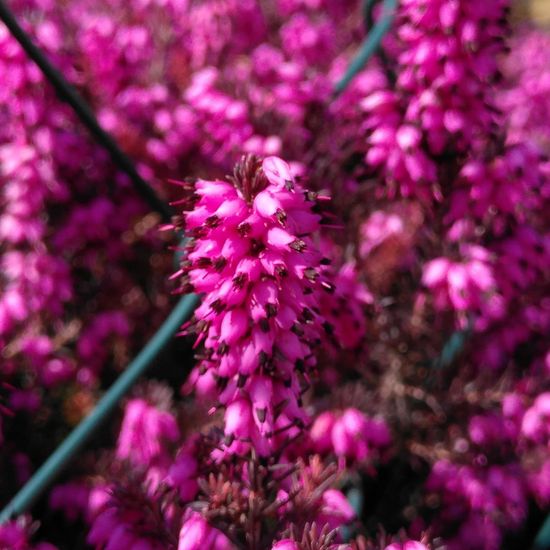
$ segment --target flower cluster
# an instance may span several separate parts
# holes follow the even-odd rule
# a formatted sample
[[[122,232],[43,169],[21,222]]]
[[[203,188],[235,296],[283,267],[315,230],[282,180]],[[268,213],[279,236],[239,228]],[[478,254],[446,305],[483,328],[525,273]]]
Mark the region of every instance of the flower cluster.
[[[360,462],[378,455],[382,450],[391,444],[391,436],[389,430],[383,419],[371,419],[355,408],[347,408],[340,416],[331,411],[327,411],[319,415],[312,424],[309,434],[316,452],[323,453],[332,453],[341,458]]]
[[[323,292],[333,292],[333,285],[325,279],[321,270],[323,258],[317,250],[312,236],[318,230],[321,216],[313,212],[315,197],[297,185],[287,163],[276,157],[267,157],[262,161],[250,155],[237,165],[231,182],[197,180],[187,191],[192,194],[186,207],[183,225],[192,242],[187,248],[184,264],[177,275],[182,277],[183,290],[205,294],[205,299],[195,312],[193,327],[198,333],[197,344],[203,342],[204,356],[197,367],[201,372],[213,371],[219,391],[219,401],[225,408],[225,431],[229,453],[242,451],[244,442],[249,440],[261,455],[268,455],[273,449],[273,437],[294,425],[302,426],[307,419],[300,405],[304,382],[308,382],[308,373],[315,364],[314,350],[318,346],[323,332],[332,329],[319,312]]]

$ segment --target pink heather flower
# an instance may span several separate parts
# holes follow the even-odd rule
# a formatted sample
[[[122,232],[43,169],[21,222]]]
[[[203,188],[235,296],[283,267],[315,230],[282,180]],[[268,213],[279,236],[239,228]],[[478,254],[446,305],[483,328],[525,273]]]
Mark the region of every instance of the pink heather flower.
[[[77,352],[80,359],[90,368],[97,372],[99,371],[105,360],[108,347],[104,345],[107,340],[118,337],[123,338],[128,336],[130,332],[130,326],[127,318],[124,312],[115,310],[116,311],[103,311],[92,318],[91,322],[84,328],[79,338],[77,346]]]
[[[528,474],[528,480],[529,488],[541,507],[547,506],[550,502],[550,460],[546,460],[543,464],[541,468],[534,472]]]
[[[370,418],[360,411],[353,408],[348,408],[342,412],[326,411],[316,417],[309,431],[309,437],[314,451],[321,454],[333,453],[342,459],[346,459],[354,461],[362,461],[368,458],[379,458],[381,452],[391,444],[391,435],[388,427],[384,420],[379,418]]]
[[[282,540],[277,542],[273,545],[271,550],[300,550],[300,545],[299,547],[298,543],[291,539],[284,539]]]
[[[332,449],[332,432],[336,419],[336,415],[331,411],[325,411],[318,415],[315,419],[309,431],[309,435],[313,443],[315,451],[319,453],[329,453]]]
[[[523,417],[521,423],[521,433],[528,439],[536,443],[541,443],[546,444],[550,439],[550,392],[546,392],[539,395],[535,400],[532,406],[528,408]]]
[[[321,509],[317,519],[318,525],[328,525],[329,531],[350,523],[356,519],[356,514],[353,508],[345,496],[341,491],[334,489],[328,489],[323,493],[322,500]]]
[[[24,550],[27,546],[27,535],[24,529],[14,522],[11,522],[0,526],[0,548],[11,548]]]
[[[422,283],[432,291],[435,309],[440,310],[450,308],[456,312],[460,324],[465,327],[467,323],[467,315],[469,311],[481,310],[484,322],[489,319],[499,319],[504,313],[502,302],[498,294],[498,287],[494,271],[494,261],[489,251],[478,245],[460,245],[463,262],[456,262],[444,257],[437,258],[425,264],[422,277]]]
[[[9,398],[9,408],[14,411],[19,411],[36,412],[40,406],[41,402],[41,398],[40,393],[35,389],[30,390],[13,390]]]
[[[527,210],[540,207],[539,191],[542,182],[545,178],[542,172],[539,152],[528,144],[507,147],[502,155],[492,158],[490,162],[484,159],[474,159],[469,161],[462,167],[452,192],[450,209],[445,218],[446,223],[455,222],[468,217],[473,217],[491,226],[497,235],[502,235],[506,226],[506,215],[513,216],[521,222],[525,220]],[[490,217],[487,212],[493,213]]]
[[[473,466],[462,466],[445,461],[439,461],[434,464],[426,485],[427,491],[436,492],[445,504],[441,511],[441,515],[436,519],[437,530],[454,529],[460,525],[458,536],[448,541],[449,547],[454,549],[465,548],[485,548],[496,550],[500,547],[503,531],[517,528],[524,520],[527,513],[527,489],[523,474],[517,464],[491,465],[487,467]],[[477,531],[469,531],[467,526],[476,526]]]
[[[478,445],[482,446],[500,444],[507,439],[508,435],[506,429],[503,419],[499,415],[493,414],[488,414],[484,415],[476,415],[470,418],[468,428],[470,439]]]
[[[510,53],[506,57],[502,66],[505,76],[505,88],[498,90],[499,95],[498,99],[499,107],[507,114],[508,134],[508,141],[512,143],[521,143],[528,140],[533,141],[547,153],[550,142],[550,135],[547,122],[550,118],[550,104],[549,100],[550,80],[550,65],[544,53],[550,46],[550,36],[543,30],[536,27],[526,26],[516,31],[510,41]]]
[[[107,501],[104,494],[100,494],[93,497],[100,502],[89,503],[93,506],[100,505],[87,537],[87,543],[95,547],[111,550],[123,550],[127,548],[137,548],[141,550],[162,550],[168,547],[174,539],[173,519],[162,501],[164,490],[150,493],[147,481],[143,484],[133,478],[122,485],[115,485],[110,488]]]
[[[324,292],[333,292],[334,288],[321,273],[321,256],[310,237],[319,227],[320,215],[313,213],[313,197],[296,184],[288,164],[276,157],[268,157],[262,162],[250,155],[237,165],[232,182],[199,180],[191,186],[193,194],[184,216],[186,231],[194,237],[179,275],[183,277],[184,291],[193,290],[204,295],[203,304],[196,310],[194,325],[198,333],[197,344],[202,343],[205,351],[198,370],[214,373],[218,387],[220,403],[226,406],[225,421],[228,448],[231,452],[242,448],[242,441],[251,440],[261,454],[266,454],[273,443],[274,431],[303,423],[306,417],[301,405],[302,382],[308,382],[302,375],[316,363],[312,351],[318,344],[327,325],[317,309]]]
[[[0,525],[0,548],[8,550],[57,550],[56,547],[48,543],[38,543],[34,544],[30,542],[30,535],[33,531],[33,527],[30,523],[30,519],[26,517],[21,517],[16,520],[11,521],[4,524]]]
[[[210,526],[202,516],[195,512],[191,512],[183,523],[179,536],[178,550],[204,550],[208,549],[215,550],[232,550],[233,547],[227,538],[218,530]]]
[[[359,255],[362,259],[366,259],[370,254],[386,240],[400,236],[406,232],[406,220],[401,216],[396,213],[389,213],[382,211],[374,211],[362,225],[360,229],[360,234],[361,242],[359,248]]]
[[[125,407],[124,416],[116,448],[116,456],[120,459],[127,459],[138,465],[150,466],[157,459],[161,457],[165,451],[166,442],[175,442],[179,437],[179,430],[174,416],[166,411],[161,411],[143,399],[131,399]]]
[[[335,344],[331,350],[348,349],[352,350],[359,348],[363,342],[366,331],[366,325],[364,307],[372,302],[373,298],[366,286],[359,282],[355,262],[347,262],[331,278],[334,285],[334,292],[324,297],[320,304],[320,311],[325,320],[331,325],[333,337]]]
[[[427,546],[420,542],[411,540],[403,543],[398,543],[396,542],[386,546],[384,550],[428,550]]]
[[[436,181],[436,165],[421,147],[422,134],[419,129],[409,124],[402,124],[402,117],[399,111],[399,98],[395,93],[388,90],[378,90],[368,96],[361,102],[361,106],[367,114],[366,127],[372,131],[367,141],[368,149],[365,159],[366,164],[374,170],[378,170],[387,181],[399,185],[399,190],[403,197],[415,196],[426,199],[431,198],[428,185]],[[390,189],[391,193],[395,195],[395,190]]]
[[[488,1],[481,6],[467,2],[414,0],[402,3],[400,13],[402,19],[399,31],[404,46],[398,60],[398,87],[408,92],[410,97],[405,116],[407,120],[418,121],[428,137],[430,148],[434,153],[440,153],[447,144],[459,150],[469,147],[480,132],[488,132],[494,115],[490,108],[491,102],[486,82],[492,79],[497,72],[496,57],[502,46],[500,39],[504,32],[502,20],[507,2],[500,0]],[[444,62],[440,62],[440,55],[444,55]]]
[[[54,510],[61,510],[69,521],[75,521],[80,515],[85,516],[87,512],[91,492],[89,487],[82,483],[73,482],[69,482],[64,484],[55,486],[50,493],[49,502],[50,507]]]
[[[377,454],[391,443],[391,436],[388,428],[384,421],[380,419],[370,419],[362,412],[354,408],[347,408],[340,417],[335,420],[331,432],[332,451],[340,458],[361,461]],[[321,444],[326,443],[321,439]]]
[[[304,13],[298,13],[291,17],[281,28],[280,33],[284,50],[294,59],[309,65],[317,65],[333,58],[334,40],[334,27],[332,22],[329,18],[318,13],[313,17]]]
[[[185,445],[179,452],[173,464],[169,470],[167,480],[171,485],[177,488],[182,501],[190,501],[194,499],[198,490],[198,484],[197,480],[198,472],[198,464],[197,460],[193,455],[194,449],[192,445]]]

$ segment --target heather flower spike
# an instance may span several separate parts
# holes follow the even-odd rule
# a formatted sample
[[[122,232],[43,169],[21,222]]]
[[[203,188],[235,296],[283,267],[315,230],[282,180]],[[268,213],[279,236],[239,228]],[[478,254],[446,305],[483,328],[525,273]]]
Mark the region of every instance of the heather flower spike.
[[[187,193],[184,216],[185,228],[192,240],[181,268],[182,289],[204,294],[204,299],[187,331],[197,333],[197,344],[202,343],[205,352],[197,370],[202,373],[213,372],[218,386],[220,404],[225,407],[225,427],[227,450],[232,453],[244,449],[243,442],[252,442],[261,455],[269,453],[278,434],[293,426],[301,426],[306,420],[300,398],[307,380],[307,373],[315,364],[313,349],[318,345],[327,326],[317,309],[324,293],[333,290],[320,268],[323,259],[312,239],[312,234],[319,229],[321,217],[316,211],[316,195],[307,192],[297,184],[287,163],[278,157],[259,158],[250,154],[240,161],[228,181],[199,181],[182,184]]]

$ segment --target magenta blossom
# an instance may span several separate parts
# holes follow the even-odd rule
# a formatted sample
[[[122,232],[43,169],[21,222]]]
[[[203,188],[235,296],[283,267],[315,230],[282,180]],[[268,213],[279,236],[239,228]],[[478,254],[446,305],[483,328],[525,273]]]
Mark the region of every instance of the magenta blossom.
[[[379,457],[380,453],[391,444],[391,435],[388,427],[384,420],[379,418],[373,419],[368,417],[358,409],[348,408],[339,415],[331,411],[327,411],[320,414],[313,423],[309,434],[315,451],[321,453],[333,453],[340,458],[358,462]]]
[[[411,540],[403,543],[392,543],[383,550],[428,550],[427,546],[420,542]]]
[[[183,523],[179,536],[178,550],[204,550],[208,549],[215,550],[232,550],[233,546],[227,538],[218,530],[210,526],[202,516],[195,512],[191,512]]]
[[[202,342],[204,349],[199,371],[215,373],[220,403],[225,406],[225,429],[228,451],[233,452],[244,450],[243,442],[252,441],[261,454],[267,454],[274,443],[275,434],[307,420],[301,404],[301,395],[308,380],[308,372],[315,364],[314,350],[319,344],[325,330],[331,329],[319,312],[317,304],[322,301],[324,292],[333,292],[333,286],[321,272],[322,257],[310,236],[319,228],[320,216],[314,212],[315,197],[297,184],[287,164],[279,158],[269,157],[262,161],[250,156],[237,165],[232,182],[198,180],[189,188],[194,194],[186,200],[185,225],[188,234],[194,237],[180,271],[185,291],[193,290],[204,295],[203,303],[195,312],[194,330],[198,333],[197,345]]]

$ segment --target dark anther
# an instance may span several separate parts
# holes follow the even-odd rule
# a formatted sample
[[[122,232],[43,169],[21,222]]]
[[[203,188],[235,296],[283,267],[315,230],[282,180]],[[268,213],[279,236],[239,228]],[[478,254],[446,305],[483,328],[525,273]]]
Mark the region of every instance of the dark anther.
[[[203,227],[197,227],[192,229],[190,233],[193,238],[198,240],[204,238],[207,234],[207,230]]]
[[[285,226],[287,217],[286,213],[283,210],[279,209],[278,209],[275,214],[276,217],[279,222],[282,226]]]
[[[276,316],[277,314],[278,309],[276,305],[275,304],[267,303],[265,306],[265,310],[268,318],[272,318]]]
[[[205,225],[209,228],[214,228],[218,226],[221,222],[220,218],[217,215],[213,215],[208,217],[205,221]]]
[[[314,316],[310,309],[307,308],[303,308],[301,315],[303,322],[308,323],[312,323],[315,317]]]
[[[335,290],[335,285],[329,282],[325,281],[324,281],[320,283],[322,284],[321,285],[325,291],[332,294]]]
[[[247,376],[243,374],[239,374],[237,382],[237,387],[239,388],[243,388],[246,383],[247,380]]]
[[[227,264],[227,260],[224,256],[220,256],[213,261],[213,265],[216,271],[220,272],[221,271],[222,271]]]
[[[296,239],[296,240],[290,243],[289,246],[294,250],[298,252],[302,252],[306,248],[306,244],[304,241],[300,239]]]
[[[311,267],[304,269],[304,275],[307,279],[311,281],[315,281],[318,277],[319,275],[315,269]]]
[[[276,264],[274,270],[276,275],[282,278],[288,276],[288,271],[286,267],[282,264]]]
[[[332,335],[334,333],[334,329],[333,325],[326,321],[322,324],[323,328],[328,335]]]
[[[247,274],[243,273],[239,273],[232,279],[233,285],[236,289],[240,289],[244,288],[245,285],[248,279],[248,278]]]
[[[259,322],[260,329],[265,333],[269,332],[270,330],[270,326],[268,321],[266,318],[262,318]]]
[[[250,233],[251,229],[251,225],[247,222],[242,222],[244,223],[239,224],[237,228],[238,231],[241,236],[244,237]]]
[[[219,345],[217,350],[219,355],[222,356],[228,353],[229,349],[229,347],[226,342],[221,342]]]
[[[224,311],[226,307],[224,303],[221,299],[218,299],[211,303],[211,308],[218,314]]]
[[[184,218],[180,215],[173,215],[171,219],[172,224],[174,228],[181,229],[184,227]]]
[[[227,387],[229,379],[225,377],[221,377],[221,376],[217,378],[216,382],[217,388],[221,391],[222,391]]]
[[[257,417],[260,423],[261,423],[265,422],[267,411],[265,408],[259,409],[259,407],[256,411]]]
[[[197,268],[204,268],[208,267],[212,265],[212,262],[210,258],[206,257],[202,257],[198,259],[197,259],[195,264]]]
[[[197,333],[201,332],[205,332],[207,331],[209,327],[209,323],[207,321],[203,320],[199,320],[196,324],[196,331]]]
[[[305,195],[306,200],[313,202],[315,202],[316,201],[318,197],[318,193],[313,191],[307,191],[306,190]]]
[[[179,289],[182,294],[189,294],[194,293],[195,290],[193,285],[190,283],[185,283]]]
[[[262,242],[255,239],[251,239],[251,243],[250,254],[253,255],[257,255],[265,249],[265,245]]]

